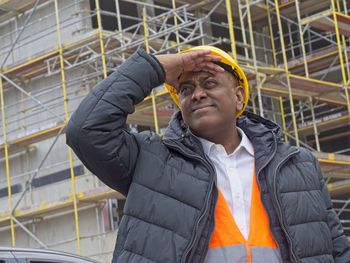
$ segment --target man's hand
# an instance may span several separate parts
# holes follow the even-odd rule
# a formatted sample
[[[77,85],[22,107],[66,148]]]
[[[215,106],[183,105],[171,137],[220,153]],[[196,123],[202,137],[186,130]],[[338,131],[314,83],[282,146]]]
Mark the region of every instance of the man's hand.
[[[186,53],[180,54],[173,54],[157,55],[156,57],[162,65],[166,73],[166,82],[171,85],[176,89],[178,89],[178,80],[181,74],[186,71],[206,71],[214,74],[218,72],[223,72],[224,70],[223,68],[213,63],[216,62],[220,62],[221,58],[216,56],[210,56],[210,50],[206,50],[204,51],[194,51]]]

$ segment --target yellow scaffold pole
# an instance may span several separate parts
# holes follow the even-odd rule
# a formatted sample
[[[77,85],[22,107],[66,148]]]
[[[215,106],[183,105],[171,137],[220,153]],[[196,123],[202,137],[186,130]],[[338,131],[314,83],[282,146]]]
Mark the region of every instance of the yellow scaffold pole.
[[[300,9],[299,0],[295,0],[296,11],[297,15],[298,23],[299,34],[301,43],[301,46],[304,62],[305,75],[308,79],[309,75],[308,64],[307,65],[306,53],[304,41],[303,31],[302,29],[301,20]]]
[[[103,75],[105,79],[107,76],[107,68],[105,55],[104,44],[102,29],[101,12],[99,2],[99,0],[95,0],[96,10],[97,21],[99,38],[100,42],[100,47],[102,64],[103,68]]]
[[[298,133],[296,119],[294,105],[293,97],[292,92],[290,79],[288,66],[288,62],[286,54],[285,45],[283,35],[283,30],[282,26],[280,13],[278,0],[274,0],[275,4],[277,19],[280,35],[280,39],[282,52],[284,64],[284,68],[285,70],[289,97],[291,108],[292,120],[296,143],[297,146],[300,146],[299,138]]]
[[[62,86],[64,103],[65,117],[65,123],[67,123],[69,119],[69,115],[67,95],[67,91],[65,71],[63,53],[61,37],[59,15],[58,0],[55,0],[56,25],[56,29],[58,42],[58,46],[60,59],[61,77]],[[71,181],[71,193],[73,200],[74,211],[75,225],[77,244],[77,254],[79,255],[81,254],[80,239],[79,219],[78,214],[78,210],[76,193],[75,178],[72,150],[68,147],[68,153],[70,169]]]
[[[235,41],[234,29],[232,17],[231,5],[231,1],[230,0],[226,0],[226,4],[227,16],[229,27],[229,31],[231,43],[231,48],[234,60],[237,61],[237,55]]]
[[[346,67],[347,77],[347,84],[349,85],[348,81],[350,80],[350,73],[349,60],[348,55],[346,51],[347,46],[345,37],[346,36],[342,35],[342,42],[344,53]],[[339,0],[337,2],[337,8],[340,13],[341,11]],[[346,3],[344,1],[344,11],[346,15],[347,13]]]
[[[157,111],[156,104],[156,100],[154,90],[154,88],[151,93],[152,104],[153,114],[154,120],[155,130],[157,134],[160,134],[160,130],[159,129]],[[143,7],[143,25],[145,42],[145,46],[146,50],[148,53],[150,52],[148,38],[148,31],[147,18],[146,9],[147,8]]]
[[[339,30],[337,17],[336,12],[335,4],[334,0],[331,0],[332,6],[333,16],[335,29],[337,42],[338,48],[339,57],[340,61],[341,69],[343,84],[345,92],[347,105],[349,114],[350,117],[350,105],[349,92],[347,85],[346,73],[345,70],[343,58],[343,54]],[[350,120],[350,118],[349,117],[349,122]]]
[[[6,123],[6,118],[4,100],[3,84],[1,76],[0,78],[0,92],[2,120],[3,140],[4,145],[5,165],[7,182],[8,194],[8,208],[11,213],[12,211],[12,198],[11,183],[10,168],[8,152],[7,134]],[[15,230],[14,225],[14,221],[12,217],[15,215],[10,215],[10,219],[11,235],[12,246],[16,246]]]

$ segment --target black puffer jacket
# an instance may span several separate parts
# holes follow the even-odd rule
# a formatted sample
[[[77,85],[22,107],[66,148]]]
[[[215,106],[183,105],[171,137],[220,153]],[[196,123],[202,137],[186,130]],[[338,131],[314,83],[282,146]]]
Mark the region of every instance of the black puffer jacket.
[[[151,263],[202,262],[205,256],[214,224],[214,209],[217,198],[215,169],[203,151],[197,139],[193,137],[182,120],[181,113],[176,113],[162,139],[154,133],[147,132],[132,134],[123,129],[127,116],[134,111],[134,105],[140,102],[150,93],[151,89],[163,83],[165,78],[163,69],[157,60],[140,49],[106,79],[99,83],[94,91],[86,97],[72,117],[66,130],[67,142],[86,166],[106,184],[127,196],[123,219],[119,227],[118,236],[113,262]],[[249,114],[239,119],[238,124],[251,140],[255,148],[256,166],[257,175],[264,205],[269,215],[272,233],[278,243],[285,262],[350,262],[350,248],[339,221],[331,206],[331,202],[317,162],[308,151],[283,144],[279,140],[279,129],[277,125],[255,115]]]

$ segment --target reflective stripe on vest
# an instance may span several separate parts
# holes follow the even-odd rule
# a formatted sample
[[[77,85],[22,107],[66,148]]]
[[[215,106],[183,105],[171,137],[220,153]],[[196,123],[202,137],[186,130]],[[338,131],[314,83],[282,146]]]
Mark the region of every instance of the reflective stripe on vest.
[[[250,226],[248,240],[244,238],[235,222],[230,210],[222,193],[219,191],[218,199],[215,210],[215,226],[213,234],[210,241],[208,253],[205,262],[208,263],[261,263],[265,262],[274,263],[278,263],[282,261],[278,247],[270,231],[268,216],[264,208],[260,198],[260,191],[257,182],[254,170],[252,188],[252,196],[250,214]]]

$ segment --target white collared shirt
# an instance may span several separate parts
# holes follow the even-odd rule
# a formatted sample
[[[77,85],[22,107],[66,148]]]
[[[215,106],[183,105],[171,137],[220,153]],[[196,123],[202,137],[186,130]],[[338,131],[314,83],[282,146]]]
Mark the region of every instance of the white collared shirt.
[[[252,144],[248,138],[241,129],[237,127],[237,131],[241,136],[241,142],[232,154],[227,155],[225,148],[223,146],[198,137],[203,147],[205,154],[207,154],[214,165],[217,175],[217,182],[218,186],[226,200],[237,225],[245,239],[248,239],[250,224],[250,212],[253,176],[255,163],[254,156],[254,149]]]

